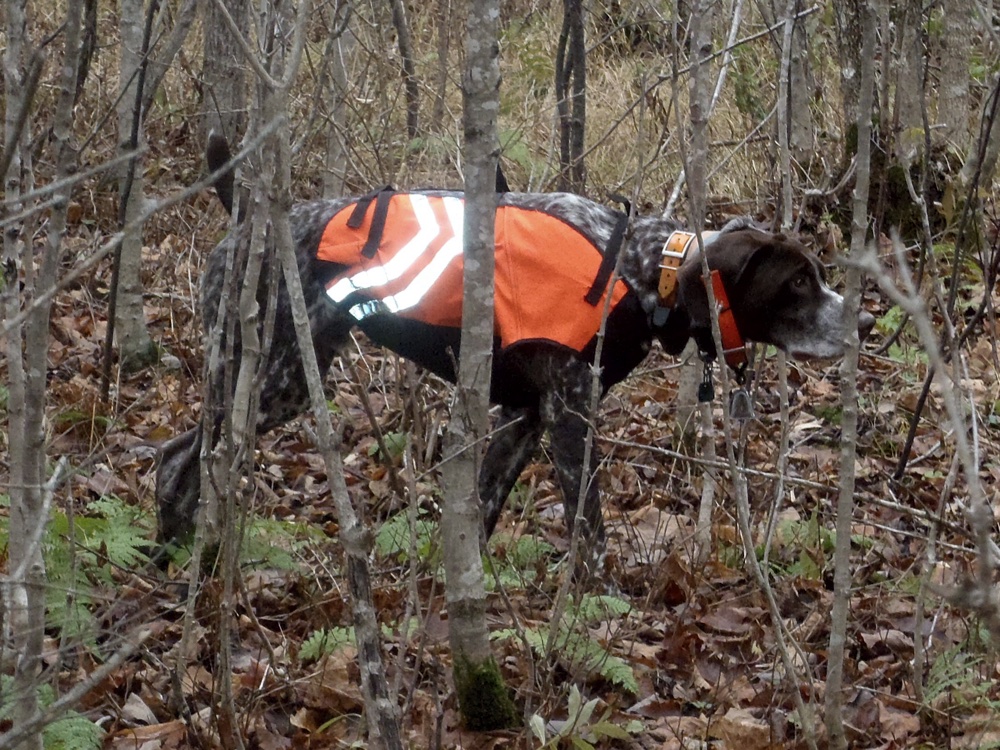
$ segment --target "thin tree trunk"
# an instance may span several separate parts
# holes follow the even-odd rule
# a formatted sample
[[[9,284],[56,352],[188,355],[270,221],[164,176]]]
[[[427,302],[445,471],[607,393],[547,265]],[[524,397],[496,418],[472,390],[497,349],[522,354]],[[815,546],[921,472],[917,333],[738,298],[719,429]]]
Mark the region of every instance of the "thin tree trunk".
[[[969,126],[970,62],[973,45],[968,42],[975,35],[974,6],[971,0],[943,0],[943,28],[937,37],[938,55],[940,62],[940,80],[938,88],[937,124],[941,126],[934,137],[948,141],[962,154],[970,142]]]
[[[117,266],[116,284],[112,284],[115,335],[121,364],[125,369],[139,369],[155,359],[156,351],[146,325],[143,302],[143,292],[140,274],[142,259],[142,228],[137,226],[125,236],[116,259]],[[119,99],[117,104],[119,153],[127,153],[143,143],[140,107],[142,96],[138,89],[142,78],[140,71],[145,55],[143,0],[120,0],[120,22],[121,46]],[[128,226],[143,213],[145,200],[142,159],[136,156],[123,170],[119,179],[119,194],[124,205],[120,219],[123,226]]]
[[[979,121],[979,134],[960,172],[959,183],[963,192],[967,191],[973,185],[988,185],[992,183],[1000,151],[1000,126],[997,122],[997,115],[1000,108],[1000,76],[995,76],[991,96],[986,98],[982,114]]]
[[[478,472],[481,461],[481,440],[487,433],[494,322],[494,227],[496,204],[495,179],[498,154],[497,125],[499,102],[498,22],[500,9],[497,0],[472,0],[468,15],[467,66],[464,76],[464,156],[466,199],[464,225],[464,279],[463,314],[457,392],[444,443],[449,459],[442,468],[444,503],[441,523],[454,680],[464,725],[471,730],[488,730],[511,726],[517,716],[492,653],[485,618],[486,601],[480,547],[482,517],[478,494]]]
[[[563,24],[558,41],[555,68],[555,92],[559,126],[560,150],[560,160],[559,189],[581,193],[585,190],[586,172],[583,155],[585,140],[586,108],[586,56],[582,0],[564,0],[564,11]]]
[[[241,52],[224,19],[222,11],[215,2],[207,1],[203,21],[205,31],[204,44],[204,61],[202,74],[205,100],[201,136],[204,143],[212,129],[221,134],[231,143],[239,142],[246,127],[247,91],[245,67]],[[249,21],[250,0],[223,0],[223,4],[236,24],[240,34],[246,37]]]
[[[326,200],[342,196],[346,190],[348,153],[344,146],[344,134],[346,130],[346,120],[347,108],[345,104],[348,93],[348,61],[352,54],[354,46],[354,37],[348,26],[337,32],[337,37],[331,42],[331,80],[330,90],[331,104],[330,114],[332,121],[326,131],[326,166],[323,177],[323,195]]]
[[[850,564],[851,535],[854,503],[856,446],[858,410],[857,379],[858,355],[860,344],[857,332],[857,314],[860,303],[860,274],[855,268],[848,270],[845,300],[845,355],[841,365],[842,421],[842,444],[834,558],[834,598],[832,608],[827,674],[825,716],[828,739],[831,748],[845,748],[847,744],[843,721],[844,663],[848,614],[853,576]],[[871,128],[874,99],[874,59],[876,14],[870,3],[866,1],[861,8],[862,16],[859,20],[863,31],[859,96],[857,170],[853,200],[851,255],[856,258],[863,252],[868,234],[868,201],[869,195]]]
[[[796,0],[787,0],[783,15],[784,21],[781,49],[781,57],[777,103],[777,120],[779,169],[782,181],[782,206],[781,229],[786,232],[791,229],[793,216],[792,173],[790,146],[790,131],[789,112],[792,99],[793,86],[791,80],[790,70],[792,63],[793,32],[795,23],[793,19]]]
[[[290,297],[297,336],[309,389],[312,412],[316,421],[318,447],[324,459],[331,495],[335,506],[347,564],[347,575],[361,671],[361,680],[369,732],[369,746],[375,750],[394,750],[403,748],[396,703],[390,695],[383,661],[379,628],[373,603],[368,562],[372,537],[362,526],[350,500],[337,440],[331,426],[331,418],[311,337],[308,314],[299,278],[291,232],[287,219],[287,205],[291,179],[288,171],[291,160],[286,136],[282,132],[276,153],[280,155],[275,185],[285,197],[284,205],[275,205],[273,221],[284,278]]]
[[[895,122],[898,135],[894,149],[896,157],[907,169],[924,145],[924,122],[922,112],[924,92],[924,73],[926,62],[923,40],[923,8],[920,0],[909,0],[902,6],[902,12],[896,22],[900,40],[899,56],[896,61],[896,103]],[[862,59],[862,65],[868,62]]]
[[[27,438],[41,430],[40,415],[28,411],[28,368],[23,334],[33,322],[30,317],[22,331],[11,331],[7,338],[10,530],[10,561],[22,561],[6,580],[3,592],[8,619],[4,635],[12,638],[13,650],[6,654],[14,664],[3,663],[5,674],[13,666],[12,694],[15,698],[12,714],[14,728],[27,723],[38,710],[37,687],[43,631],[36,621],[38,606],[45,607],[42,592],[32,584],[32,572],[42,565],[40,546],[32,541],[42,530],[38,528],[40,508],[37,471],[38,464],[28,448]],[[5,204],[13,215],[21,209],[16,200],[23,194],[22,173],[30,164],[27,126],[19,120],[23,107],[20,99],[30,94],[22,88],[27,81],[27,0],[7,0],[5,9],[7,42],[4,58],[5,90],[8,94],[5,111],[5,143],[10,144],[9,165],[4,178]],[[30,295],[29,281],[33,283],[32,252],[23,245],[23,232],[4,231],[3,235],[4,315],[9,320],[20,312],[19,288],[21,283],[18,270],[23,268],[25,297]],[[18,750],[42,750],[41,736],[40,732],[18,744]]]
[[[810,102],[815,86],[809,64],[809,17],[803,18],[797,16],[802,10],[800,0],[785,0],[784,5],[778,8],[778,0],[758,5],[767,24],[772,27],[783,21],[779,47],[780,57],[780,68],[777,104],[779,136],[779,143],[784,139],[790,157],[800,164],[807,162],[812,156],[814,151],[813,135],[816,129],[813,120]]]
[[[860,89],[861,47],[862,32],[860,16],[861,7],[865,0],[842,0],[831,4],[836,28],[836,45],[840,75],[840,88],[843,107],[843,126],[845,133],[853,130],[858,120],[858,102]],[[845,138],[844,168],[848,165],[857,150],[850,138]]]
[[[810,63],[810,31],[816,24],[814,15],[792,21],[793,30],[790,46],[789,144],[792,156],[801,164],[807,163],[814,157],[816,125],[814,121],[811,100],[814,95],[815,83]],[[792,12],[800,10],[803,3],[797,2],[792,6]]]
[[[155,57],[149,59],[149,69],[143,94],[142,111],[145,115],[152,104],[153,99],[173,61],[183,45],[197,15],[198,0],[185,0],[176,15],[176,19],[165,44],[159,49]],[[164,10],[170,7],[165,5]],[[92,0],[95,5],[97,0]]]
[[[689,92],[690,149],[686,163],[686,172],[689,191],[691,226],[701,227],[706,214],[706,200],[708,165],[708,119],[710,112],[712,92],[709,76],[711,72],[709,65],[701,61],[709,59],[712,51],[712,30],[716,3],[711,0],[701,0],[693,11],[689,27],[691,34],[691,54],[694,59],[691,66]]]
[[[251,222],[250,241],[244,264],[238,267],[238,318],[240,353],[231,403],[227,404],[224,459],[217,464],[219,476],[225,475],[223,495],[219,499],[222,570],[222,602],[218,609],[219,673],[218,729],[227,746],[242,749],[244,745],[238,727],[232,681],[232,613],[236,611],[240,552],[243,542],[244,525],[239,519],[244,518],[253,501],[254,483],[242,481],[253,472],[253,458],[262,379],[266,376],[266,361],[277,299],[277,283],[269,286],[267,323],[261,324],[258,291],[265,258],[270,217],[269,187],[274,183],[275,160],[260,158],[260,173],[253,174],[254,198],[245,212]],[[258,115],[265,122],[277,114],[262,108]],[[225,366],[231,367],[236,364],[230,359]],[[267,62],[273,64],[276,56]]]
[[[403,0],[390,0],[393,23],[397,36],[397,43],[401,60],[406,106],[406,124],[408,137],[412,139],[416,137],[418,133],[419,101],[419,91],[415,68],[414,57],[409,24]]]
[[[445,99],[449,74],[449,56],[451,41],[451,25],[452,0],[437,0],[437,69],[435,87],[435,97],[431,117],[431,121],[436,128],[444,127],[445,107]]]
[[[47,227],[46,246],[37,269],[34,247],[22,243],[23,234],[4,232],[4,270],[21,269],[4,280],[4,315],[10,319],[22,308],[32,307],[22,329],[8,336],[7,357],[9,383],[10,511],[9,559],[14,567],[4,591],[15,651],[13,690],[15,697],[13,717],[15,727],[30,722],[38,711],[37,689],[42,667],[42,649],[45,626],[45,569],[41,544],[54,485],[45,486],[46,451],[44,422],[51,299],[39,301],[34,298],[56,285],[70,192],[68,184],[53,192],[56,199]],[[62,182],[76,170],[75,155],[71,146],[73,110],[81,47],[82,3],[71,3],[63,30],[65,47],[52,126],[56,182]],[[18,132],[19,124],[11,121],[20,108],[20,97],[29,97],[24,42],[28,39],[27,4],[14,0],[6,5],[8,45],[4,58],[6,92],[20,92],[7,100],[6,143],[27,146],[27,128]],[[30,162],[22,158],[24,154],[14,154],[5,178],[5,197],[14,212]],[[41,750],[41,733],[30,734],[15,746],[21,750]]]

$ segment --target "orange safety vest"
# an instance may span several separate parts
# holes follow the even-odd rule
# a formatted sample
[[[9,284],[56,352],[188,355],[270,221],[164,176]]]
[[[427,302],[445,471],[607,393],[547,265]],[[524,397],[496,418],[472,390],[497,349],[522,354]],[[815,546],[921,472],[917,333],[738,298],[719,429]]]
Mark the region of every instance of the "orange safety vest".
[[[365,320],[384,312],[431,325],[460,329],[462,304],[464,200],[460,197],[395,192],[383,197],[389,204],[373,211],[362,205],[363,219],[352,204],[339,212],[328,222],[315,257],[344,267],[327,284],[327,293],[333,302],[344,307],[364,327]],[[495,216],[495,331],[501,350],[523,341],[542,340],[557,343],[581,353],[598,333],[605,306],[606,288],[588,295],[600,274],[603,252],[573,226],[544,212],[511,206],[499,206]],[[611,290],[611,309],[615,308],[630,291],[620,279]],[[377,246],[369,241],[374,221],[378,224]]]

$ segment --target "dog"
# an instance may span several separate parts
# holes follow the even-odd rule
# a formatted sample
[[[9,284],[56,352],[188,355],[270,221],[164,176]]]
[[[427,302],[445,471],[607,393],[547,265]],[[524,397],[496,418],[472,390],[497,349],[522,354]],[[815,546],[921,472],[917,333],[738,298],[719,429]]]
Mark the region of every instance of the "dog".
[[[593,477],[599,461],[591,449],[589,473],[582,472],[587,441],[594,360],[603,319],[604,331],[599,367],[602,396],[644,360],[655,339],[674,356],[693,338],[705,359],[717,356],[698,240],[670,220],[656,216],[634,217],[575,194],[498,193],[495,338],[491,399],[501,410],[483,461],[479,485],[485,538],[492,534],[507,497],[547,431],[563,496],[567,526],[572,532],[583,477]],[[318,365],[325,372],[356,326],[376,341],[454,383],[460,336],[462,276],[462,193],[450,191],[395,192],[385,189],[360,197],[316,201],[293,206],[289,217]],[[841,357],[844,349],[844,299],[826,284],[822,263],[794,238],[751,228],[739,220],[719,231],[702,234],[728,364],[738,372],[745,368],[745,340],[773,345],[800,359]],[[220,416],[204,414],[200,425],[161,447],[156,482],[160,542],[189,539],[199,502],[199,454],[206,434],[216,435]],[[257,433],[267,432],[304,412],[308,395],[288,297],[282,285],[277,296],[273,337],[260,398]],[[226,265],[249,240],[249,223],[239,223],[210,253],[202,284],[202,310],[206,331],[216,323]],[[605,532],[596,482],[589,481],[583,494],[582,533],[592,550],[603,547]],[[208,154],[217,192],[229,213],[233,211],[233,173],[217,172],[230,158],[224,141],[213,142]],[[857,333],[863,341],[875,319],[861,310]],[[212,387],[222,394],[222,379],[214,373]]]

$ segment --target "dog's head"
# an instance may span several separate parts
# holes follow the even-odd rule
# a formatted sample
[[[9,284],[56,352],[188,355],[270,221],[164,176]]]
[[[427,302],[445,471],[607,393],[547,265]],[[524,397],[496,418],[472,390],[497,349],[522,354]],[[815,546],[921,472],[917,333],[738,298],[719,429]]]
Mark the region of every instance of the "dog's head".
[[[775,345],[797,359],[841,357],[844,350],[843,320],[845,299],[827,285],[823,268],[818,259],[800,243],[786,236],[752,229],[742,229],[721,234],[705,249],[710,269],[719,271],[730,302],[738,329],[744,339]],[[678,306],[689,319],[689,332],[703,350],[714,351],[707,291],[703,282],[700,256],[693,254],[678,271]],[[874,325],[874,317],[861,310],[857,326],[862,341]]]

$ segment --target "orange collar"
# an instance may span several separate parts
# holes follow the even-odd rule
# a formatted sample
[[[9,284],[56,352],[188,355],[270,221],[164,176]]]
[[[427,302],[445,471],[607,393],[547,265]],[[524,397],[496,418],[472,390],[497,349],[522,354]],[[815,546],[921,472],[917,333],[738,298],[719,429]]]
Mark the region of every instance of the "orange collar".
[[[716,304],[723,349],[723,355],[727,365],[741,375],[747,366],[748,360],[745,344],[740,333],[720,274],[718,270],[713,270],[711,274],[712,283]]]
[[[676,302],[677,273],[691,248],[697,245],[696,234],[688,232],[675,231],[669,237],[662,251],[660,270],[658,310],[654,320],[666,321],[666,312],[673,308]],[[711,275],[714,295],[717,307],[725,362],[738,373],[745,369],[748,362],[744,341],[739,332],[721,276],[718,271],[712,271]],[[705,232],[702,239],[707,242],[705,236],[717,234]]]

